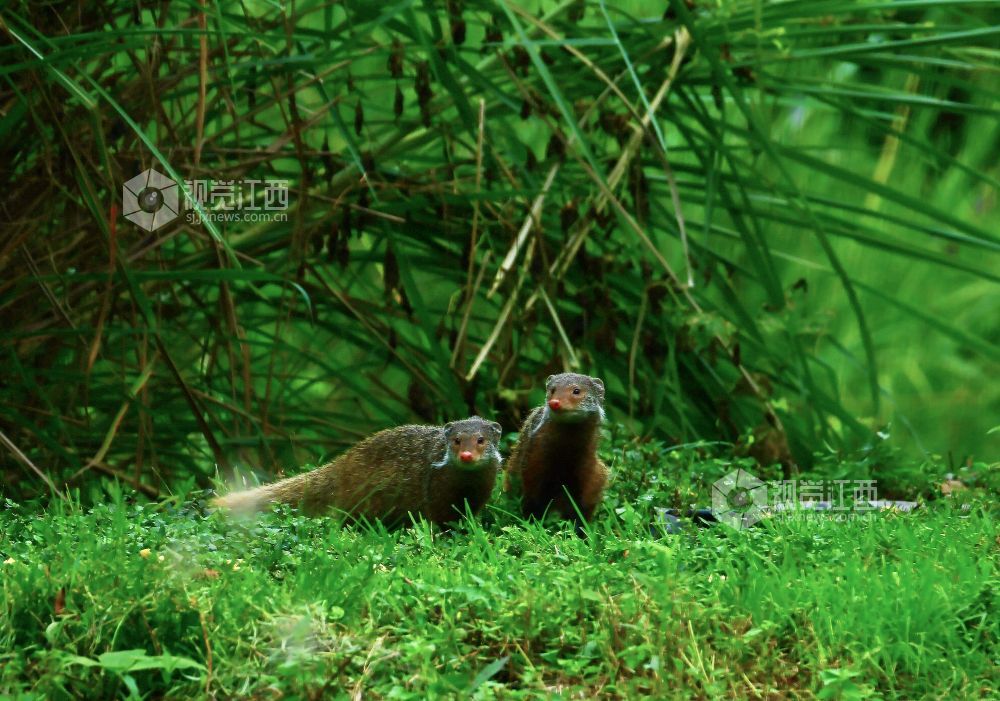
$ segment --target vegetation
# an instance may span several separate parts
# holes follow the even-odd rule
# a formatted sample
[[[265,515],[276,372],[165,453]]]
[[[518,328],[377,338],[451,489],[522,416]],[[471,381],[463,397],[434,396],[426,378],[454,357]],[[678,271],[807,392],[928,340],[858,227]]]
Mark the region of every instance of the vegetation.
[[[995,698],[1000,689],[997,673],[998,613],[997,525],[989,497],[1000,485],[982,486],[965,504],[938,498],[912,514],[847,512],[857,520],[772,519],[743,532],[719,527],[666,536],[655,525],[655,507],[689,500],[704,503],[711,483],[734,466],[705,449],[634,448],[617,442],[607,456],[616,478],[587,540],[576,536],[571,527],[520,522],[503,499],[447,534],[423,524],[397,533],[374,527],[343,527],[334,519],[309,519],[285,511],[242,523],[204,515],[196,502],[136,503],[114,490],[93,510],[59,502],[42,520],[9,502],[0,516],[0,553],[0,693],[24,699],[131,698],[486,698],[593,697],[878,699]],[[845,465],[852,473],[864,473],[866,465]]]
[[[1000,0],[560,0],[80,2],[0,0],[0,597],[0,696],[19,698],[631,697],[688,698],[996,698],[999,694],[996,506],[1000,425],[1000,232]],[[237,523],[203,511],[208,489],[319,465],[378,428],[480,415],[503,424],[508,441],[540,397],[545,376],[572,369],[604,378],[611,435],[602,447],[614,480],[586,539],[561,524],[522,523],[507,496],[447,533],[422,523],[400,532],[281,512]],[[868,519],[767,519],[755,528],[665,531],[663,510],[709,506],[711,483],[739,467],[768,479],[876,479],[880,497],[918,501],[916,512],[882,511]],[[129,219],[130,180],[151,167],[179,185],[180,216],[150,231]]]
[[[612,415],[638,435],[683,442],[701,438],[773,445],[762,458],[809,466],[817,450],[847,451],[871,445],[877,429],[908,457],[938,453],[953,470],[969,456],[995,459],[1000,328],[996,324],[998,91],[997,2],[548,2],[525,5],[454,0],[447,3],[200,3],[2,4],[2,104],[4,235],[0,248],[0,352],[7,371],[0,409],[4,479],[22,495],[47,489],[36,473],[73,486],[95,474],[129,480],[150,495],[206,482],[218,466],[270,470],[317,461],[376,429],[410,420],[439,421],[480,412],[515,430],[547,373],[576,367],[605,378]],[[270,179],[289,183],[285,220],[191,223],[187,215],[220,214],[218,198],[150,234],[118,216],[122,183],[149,166],[182,180],[222,183]]]

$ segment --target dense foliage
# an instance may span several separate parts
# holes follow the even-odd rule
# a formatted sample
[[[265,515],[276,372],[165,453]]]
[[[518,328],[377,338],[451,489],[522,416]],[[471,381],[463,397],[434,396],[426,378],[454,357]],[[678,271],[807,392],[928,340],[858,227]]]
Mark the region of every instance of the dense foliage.
[[[763,462],[808,465],[816,452],[871,447],[878,431],[903,450],[984,456],[1000,402],[1000,330],[996,317],[1000,124],[997,2],[906,1],[488,2],[70,2],[34,3],[0,2],[0,134],[3,235],[0,239],[0,473],[8,494],[26,494],[99,474],[124,477],[151,495],[236,465],[271,468],[317,461],[376,428],[406,421],[439,421],[481,412],[515,431],[547,373],[576,367],[605,378],[611,416],[638,435],[680,442],[704,438],[736,443]],[[120,217],[122,184],[149,166],[181,180],[285,180],[291,192],[284,221],[191,224],[186,217],[148,234]]]

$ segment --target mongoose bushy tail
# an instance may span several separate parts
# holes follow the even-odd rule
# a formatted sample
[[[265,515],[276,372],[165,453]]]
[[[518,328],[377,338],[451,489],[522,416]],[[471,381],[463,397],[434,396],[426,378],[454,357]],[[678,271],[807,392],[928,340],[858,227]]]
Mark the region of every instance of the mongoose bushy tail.
[[[578,519],[577,508],[585,521],[589,521],[602,496],[608,474],[607,468],[597,456],[599,426],[604,418],[604,384],[599,378],[573,373],[550,375],[546,383],[546,403],[530,412],[507,463],[505,477],[505,491],[511,491],[518,483],[522,497],[522,510],[526,516],[541,517],[550,507],[566,518]]]
[[[421,516],[434,523],[454,521],[465,512],[465,503],[474,514],[486,503],[492,491],[501,460],[498,445],[501,435],[501,425],[476,416],[440,427],[409,425],[383,430],[361,441],[335,460],[314,470],[254,489],[232,493],[215,499],[214,505],[239,512],[258,511],[278,502],[301,506],[306,513],[314,515],[337,511],[359,518],[382,521],[391,525],[403,525],[409,521],[408,515]]]

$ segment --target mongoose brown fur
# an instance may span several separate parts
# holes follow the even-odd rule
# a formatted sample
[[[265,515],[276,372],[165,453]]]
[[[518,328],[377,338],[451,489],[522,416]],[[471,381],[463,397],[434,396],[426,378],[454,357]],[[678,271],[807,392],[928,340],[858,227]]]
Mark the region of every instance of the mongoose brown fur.
[[[306,513],[314,515],[338,511],[357,519],[378,520],[390,525],[404,525],[409,522],[408,513],[438,524],[456,520],[465,512],[465,503],[474,514],[486,503],[492,491],[501,460],[497,445],[501,436],[501,425],[476,416],[440,427],[409,425],[383,430],[361,441],[335,460],[314,470],[254,489],[232,493],[215,499],[214,505],[237,512],[258,511],[278,502],[301,506]]]
[[[589,521],[601,499],[608,475],[607,468],[597,456],[599,426],[604,418],[603,404],[605,392],[603,383],[599,378],[573,373],[550,375],[546,383],[546,403],[534,409],[528,417],[507,463],[504,484],[505,491],[511,491],[520,482],[523,514],[537,518],[542,516],[550,507],[566,518]]]

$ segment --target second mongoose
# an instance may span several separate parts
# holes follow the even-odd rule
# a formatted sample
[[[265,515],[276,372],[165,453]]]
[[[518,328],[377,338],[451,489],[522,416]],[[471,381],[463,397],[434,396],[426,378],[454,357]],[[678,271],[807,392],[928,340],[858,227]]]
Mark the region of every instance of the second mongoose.
[[[275,502],[300,506],[310,515],[340,512],[355,518],[381,521],[389,525],[406,525],[411,514],[439,524],[456,520],[465,512],[466,504],[474,514],[486,503],[492,491],[501,460],[498,445],[501,435],[500,425],[477,416],[439,426],[406,425],[381,431],[361,441],[335,460],[314,470],[254,489],[232,493],[215,499],[214,505],[237,512],[259,511]]]
[[[525,422],[517,442],[507,462],[504,485],[505,491],[511,491],[519,481],[522,498],[522,510],[526,516],[540,517],[551,507],[565,518],[589,521],[602,496],[608,474],[607,468],[597,455],[599,427],[604,418],[604,384],[599,378],[572,373],[549,376],[546,383],[546,403],[532,411]]]

